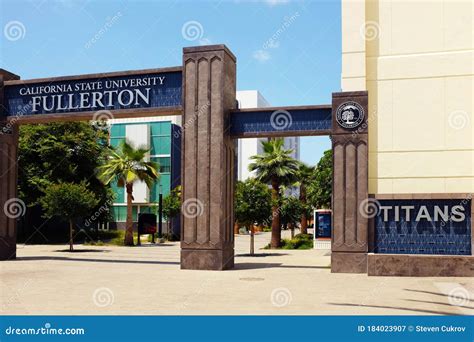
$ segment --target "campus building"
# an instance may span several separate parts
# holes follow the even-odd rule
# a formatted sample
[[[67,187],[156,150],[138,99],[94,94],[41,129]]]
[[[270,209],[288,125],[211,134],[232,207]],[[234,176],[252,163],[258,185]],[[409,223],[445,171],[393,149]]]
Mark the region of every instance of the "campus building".
[[[246,139],[237,139],[237,156],[238,160],[237,165],[237,176],[238,180],[243,181],[249,178],[253,173],[249,171],[248,167],[251,162],[250,157],[254,155],[262,154],[263,152],[261,142],[269,139],[265,138],[246,138]],[[237,91],[237,99],[239,108],[243,109],[248,108],[261,108],[270,107],[269,103],[262,95],[259,91],[253,90],[247,91]],[[291,156],[299,161],[300,157],[300,137],[284,137],[284,148],[293,150]]]
[[[474,135],[473,116],[474,72],[473,1],[360,1],[342,0],[342,91],[365,90],[369,91],[369,194],[474,193]]]
[[[142,213],[151,213],[158,214],[158,206],[160,193],[164,198],[173,189],[180,184],[181,162],[181,116],[163,116],[161,117],[114,119],[110,120],[109,139],[110,145],[115,148],[119,147],[122,142],[126,140],[135,147],[143,147],[150,150],[148,159],[159,164],[160,177],[150,190],[144,182],[139,181],[134,184],[132,207],[133,222],[138,222],[138,215]],[[127,209],[127,201],[125,187],[118,187],[116,183],[112,185],[116,197],[112,208],[113,222],[109,223],[109,228],[125,229]],[[175,220],[175,227],[173,227],[173,234],[179,237],[179,220]],[[164,222],[164,232],[168,232],[168,228]]]
[[[157,162],[159,166],[160,177],[151,190],[144,183],[139,181],[134,184],[134,194],[132,214],[135,225],[138,221],[138,215],[142,213],[152,213],[157,214],[159,198],[160,193],[164,197],[173,189],[180,184],[181,162],[181,154],[182,118],[178,116],[162,116],[158,117],[150,117],[115,119],[109,120],[109,142],[113,148],[119,147],[121,142],[126,140],[135,147],[143,147],[150,149],[149,160]],[[239,180],[246,180],[250,175],[248,168],[251,156],[262,153],[261,141],[267,138],[249,138],[236,140],[238,152],[237,172]],[[113,221],[109,223],[109,228],[125,229],[126,215],[126,195],[125,188],[112,184],[115,195],[115,199],[112,209]],[[237,91],[237,100],[240,108],[260,108],[269,106],[267,101],[256,89],[247,91]],[[299,137],[285,137],[285,147],[293,150],[292,156],[299,160]],[[174,235],[179,237],[179,220],[175,220],[175,226],[173,230]],[[165,232],[168,231],[167,223],[163,222]]]
[[[460,268],[459,274],[469,273],[469,259],[448,266],[444,258],[406,259],[406,255],[391,259],[381,253],[400,254],[431,254],[472,255],[472,196],[474,189],[474,34],[472,1],[358,1],[342,0],[342,92],[368,90],[368,195],[390,208],[402,204],[406,206],[427,204],[428,210],[426,217],[431,231],[408,235],[403,225],[397,235],[378,219],[369,231],[371,244],[368,251],[379,255],[369,256],[369,274],[401,274],[405,275],[446,274],[448,268]],[[443,231],[455,218],[451,216],[448,224],[437,220],[433,213],[454,205],[463,206],[467,229],[454,233],[459,227],[451,226],[451,242],[443,244],[440,240],[447,238]],[[418,228],[426,223],[424,218],[417,224]]]

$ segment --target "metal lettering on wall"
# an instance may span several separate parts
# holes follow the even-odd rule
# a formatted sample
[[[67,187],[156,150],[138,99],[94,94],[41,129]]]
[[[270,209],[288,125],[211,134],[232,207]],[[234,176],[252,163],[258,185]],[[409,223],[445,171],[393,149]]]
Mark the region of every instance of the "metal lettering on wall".
[[[164,72],[158,73],[95,78],[57,81],[9,85],[5,85],[6,116],[14,116],[59,113],[138,108],[173,107],[181,105],[182,72]]]
[[[392,254],[427,254],[450,255],[471,255],[471,199],[453,199],[449,200],[378,200],[378,213],[375,219],[375,235],[374,252]]]

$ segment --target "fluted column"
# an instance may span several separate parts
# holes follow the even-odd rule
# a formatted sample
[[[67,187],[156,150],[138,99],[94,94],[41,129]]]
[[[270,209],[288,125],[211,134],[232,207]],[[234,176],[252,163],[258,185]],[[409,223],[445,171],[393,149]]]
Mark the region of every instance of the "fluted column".
[[[351,92],[333,93],[332,107],[333,123],[332,145],[333,153],[333,196],[332,200],[333,220],[333,225],[331,263],[331,270],[335,273],[367,273],[368,233],[368,216],[366,212],[368,204],[368,115],[367,108],[368,96],[366,91],[360,92]],[[343,119],[344,115],[350,115],[354,114],[353,119]],[[360,114],[362,118],[358,121]]]
[[[18,127],[13,121],[7,122],[5,117],[4,96],[4,81],[19,79],[20,77],[0,68],[0,260],[7,260],[16,258],[17,219],[25,213],[25,209],[24,203],[17,198],[17,173]]]
[[[231,268],[234,264],[233,214],[234,144],[229,135],[230,110],[236,108],[236,58],[223,44],[186,48],[183,52],[183,95],[182,186],[183,204],[182,208],[181,269],[221,270]]]

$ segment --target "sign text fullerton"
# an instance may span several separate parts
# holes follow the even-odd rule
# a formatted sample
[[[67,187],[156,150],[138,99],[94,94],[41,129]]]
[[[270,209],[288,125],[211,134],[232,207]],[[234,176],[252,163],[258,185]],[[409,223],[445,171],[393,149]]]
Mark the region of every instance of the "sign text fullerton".
[[[40,86],[24,87],[20,89],[20,95],[32,95],[32,112],[36,113],[41,109],[46,112],[55,112],[63,110],[108,108],[113,107],[115,102],[118,102],[121,106],[140,105],[141,101],[145,104],[149,104],[150,96],[150,91],[152,86],[163,86],[166,76],[157,76],[120,80],[102,80],[87,82],[81,82],[73,84],[45,85]],[[142,91],[139,87],[145,87]],[[79,96],[74,96],[77,92]]]
[[[181,83],[182,77],[181,72],[169,72],[165,73],[145,74],[94,78],[52,80],[51,82],[25,83],[17,82],[10,85],[6,84],[5,89],[7,109],[7,116],[90,111],[127,109],[133,108],[171,107],[181,105]]]

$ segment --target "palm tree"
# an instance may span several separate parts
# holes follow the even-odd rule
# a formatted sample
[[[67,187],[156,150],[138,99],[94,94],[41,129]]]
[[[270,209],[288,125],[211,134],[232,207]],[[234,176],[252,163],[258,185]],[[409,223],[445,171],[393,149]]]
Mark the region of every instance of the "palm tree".
[[[292,149],[284,149],[284,141],[281,139],[273,139],[267,142],[262,140],[263,154],[252,156],[253,162],[249,164],[249,171],[256,171],[256,178],[263,183],[270,183],[272,188],[272,227],[271,248],[277,248],[281,245],[280,209],[280,186],[293,182],[297,173],[298,167],[298,161],[291,157]]]
[[[155,181],[159,177],[158,164],[150,161],[146,161],[148,149],[142,148],[133,148],[128,141],[123,141],[118,150],[111,150],[109,157],[103,165],[99,167],[99,178],[106,184],[116,181],[119,187],[126,186],[127,200],[127,207],[126,230],[124,244],[127,246],[133,246],[133,223],[132,214],[133,184],[137,181],[144,181],[150,189]]]
[[[315,167],[309,166],[303,163],[300,163],[298,171],[299,187],[300,192],[299,198],[303,207],[301,216],[300,223],[301,234],[307,234],[307,219],[308,221],[307,214],[308,209],[307,206],[307,188],[308,184],[312,181],[312,177],[315,171]]]

